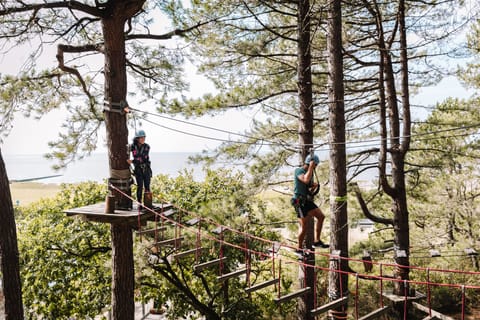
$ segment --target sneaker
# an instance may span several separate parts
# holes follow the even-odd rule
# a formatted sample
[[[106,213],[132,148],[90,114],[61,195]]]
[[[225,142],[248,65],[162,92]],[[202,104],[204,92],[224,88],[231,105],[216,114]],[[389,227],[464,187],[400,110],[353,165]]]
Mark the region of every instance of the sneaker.
[[[295,254],[299,255],[303,255],[304,254],[304,250],[302,249],[297,249],[293,252],[295,252]]]
[[[296,254],[298,259],[302,260],[309,254],[306,252],[302,249],[297,249],[293,252]]]
[[[313,247],[316,248],[329,248],[330,246],[329,244],[325,244],[323,241],[319,240],[319,241],[313,243]]]

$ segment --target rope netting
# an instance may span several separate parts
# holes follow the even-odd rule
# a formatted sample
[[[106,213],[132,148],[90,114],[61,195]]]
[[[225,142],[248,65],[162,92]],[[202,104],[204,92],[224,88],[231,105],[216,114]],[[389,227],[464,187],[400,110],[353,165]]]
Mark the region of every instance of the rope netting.
[[[404,298],[405,318],[409,293],[407,289],[410,285],[424,286],[427,290],[426,294],[428,313],[432,317],[431,300],[431,287],[444,287],[457,288],[461,290],[461,319],[465,320],[466,308],[466,289],[480,290],[480,285],[438,282],[431,281],[431,272],[447,274],[460,274],[468,276],[480,276],[480,272],[454,269],[448,269],[425,267],[410,265],[406,266],[396,264],[341,256],[341,255],[304,249],[305,254],[325,257],[327,261],[338,260],[337,266],[341,266],[339,262],[343,260],[354,263],[376,265],[379,271],[377,275],[355,272],[351,270],[345,270],[306,263],[304,259],[299,260],[283,253],[282,248],[291,252],[298,248],[289,244],[260,237],[219,223],[209,218],[203,217],[196,213],[179,207],[173,204],[168,204],[179,213],[198,220],[195,226],[182,223],[179,214],[176,219],[165,216],[163,206],[160,212],[155,211],[155,208],[149,208],[144,205],[114,186],[109,186],[138,204],[139,224],[137,228],[141,229],[140,218],[141,211],[147,211],[155,215],[155,229],[160,219],[163,225],[168,222],[175,227],[175,237],[179,235],[181,231],[188,232],[196,238],[195,247],[200,248],[202,240],[206,240],[218,243],[220,258],[224,257],[224,247],[236,248],[245,254],[246,276],[247,285],[250,285],[250,273],[253,254],[260,260],[272,259],[272,274],[281,279],[282,263],[295,264],[303,268],[314,268],[318,271],[325,272],[334,272],[340,275],[355,276],[355,298],[354,311],[355,319],[359,318],[358,305],[359,279],[375,280],[379,281],[380,307],[384,307],[385,282],[396,283],[402,282],[404,289]],[[425,273],[425,281],[399,279],[385,275],[385,268],[393,269],[398,268]],[[225,240],[224,233],[228,231],[244,239],[242,244],[235,243]],[[253,240],[263,243],[265,248],[272,248],[264,251],[255,250],[248,244]],[[207,230],[211,229],[220,230],[220,232],[202,232],[201,225]],[[279,298],[281,296],[280,282],[275,287]],[[194,259],[199,263],[198,249]],[[155,241],[158,242],[158,235],[155,231]],[[340,288],[340,293],[343,298],[343,288]],[[277,263],[279,270],[274,270]],[[224,260],[220,259],[221,263],[222,265]],[[316,294],[316,288],[312,288]],[[223,266],[220,265],[220,272]],[[318,303],[315,298],[315,305]]]

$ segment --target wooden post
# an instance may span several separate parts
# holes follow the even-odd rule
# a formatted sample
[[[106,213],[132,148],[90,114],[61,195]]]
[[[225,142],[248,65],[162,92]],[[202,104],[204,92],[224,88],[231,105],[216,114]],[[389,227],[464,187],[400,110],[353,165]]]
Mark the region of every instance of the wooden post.
[[[150,209],[152,209],[152,193],[150,192],[145,192],[144,195],[143,200],[144,198],[144,206]]]
[[[113,214],[115,211],[115,196],[114,196],[110,194],[109,193],[106,197],[105,206],[105,213]]]

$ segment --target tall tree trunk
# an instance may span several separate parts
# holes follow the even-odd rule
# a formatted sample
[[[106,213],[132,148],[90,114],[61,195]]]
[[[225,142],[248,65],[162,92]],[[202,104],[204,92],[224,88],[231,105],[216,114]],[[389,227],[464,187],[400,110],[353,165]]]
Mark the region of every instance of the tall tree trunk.
[[[328,79],[329,115],[330,157],[330,218],[331,234],[330,243],[331,253],[338,254],[342,257],[348,257],[348,233],[347,204],[346,197],[347,193],[346,172],[345,129],[345,116],[343,74],[342,35],[342,15],[341,0],[333,0],[329,2],[327,35],[328,65],[329,75]],[[329,287],[328,292],[330,300],[334,300],[344,296],[348,295],[348,275],[330,271],[329,276]],[[338,261],[331,259],[330,264],[330,269],[348,271],[348,261],[344,259]],[[342,307],[336,310],[335,316],[346,317],[347,315]]]
[[[105,44],[105,99],[107,106],[111,111],[105,113],[105,119],[107,135],[110,175],[109,183],[110,183],[130,196],[131,194],[129,180],[131,175],[127,161],[128,157],[128,131],[126,119],[126,115],[121,110],[120,104],[126,103],[127,87],[126,62],[126,57],[124,33],[125,18],[122,12],[121,12],[103,20],[103,29]],[[110,191],[115,195],[116,206],[123,209],[131,208],[131,200],[119,193],[114,189]]]
[[[112,274],[112,307],[113,319],[118,320],[134,320],[134,274],[133,251],[133,243],[131,227],[127,225],[113,224],[111,226],[112,252],[113,267]]]
[[[394,187],[396,191],[396,196],[394,199],[394,209],[395,243],[398,249],[403,250],[407,254],[404,256],[396,254],[395,260],[398,265],[407,266],[404,268],[397,268],[396,278],[404,280],[409,280],[409,250],[410,246],[409,235],[409,216],[405,178],[405,158],[410,146],[411,124],[409,92],[407,42],[405,19],[405,0],[399,0],[398,13],[398,18],[400,42],[400,65],[401,69],[400,76],[400,81],[402,97],[402,115],[401,120],[397,114],[397,119],[391,119],[396,121],[398,127],[402,121],[402,136],[399,142],[399,150],[394,150],[392,157],[392,172]],[[405,294],[405,291],[409,291],[408,282],[405,288],[404,282],[395,282],[395,294],[400,295]],[[401,310],[400,317],[405,316]],[[400,132],[399,128],[396,132]]]
[[[310,30],[311,10],[309,0],[300,0],[298,6],[298,46],[297,50],[298,67],[297,71],[299,104],[300,115],[299,124],[299,134],[301,150],[300,159],[302,164],[311,147],[313,149],[313,107],[312,86],[311,63],[310,36]],[[302,300],[298,304],[297,317],[300,319],[313,319],[309,312],[314,308],[315,278],[315,259],[314,255],[308,255],[305,260],[306,266],[301,267],[303,272],[300,272],[299,276],[300,286],[309,286],[313,289],[308,293],[304,295]],[[307,232],[305,238],[305,244],[307,249],[311,250],[314,240],[314,218],[308,220],[307,227]]]
[[[126,58],[124,30],[126,20],[130,18],[141,9],[144,1],[140,0],[121,0],[111,4],[107,10],[110,14],[102,19],[105,51],[105,64],[104,68],[105,78],[105,98],[107,109],[105,113],[105,118],[109,159],[110,177],[109,182],[129,196],[131,192],[129,180],[131,175],[127,161],[128,157],[127,151],[128,133],[126,115],[120,111],[123,107],[122,102],[126,103],[127,87]],[[117,320],[134,320],[134,276],[132,226],[120,224],[112,224],[111,228],[113,273],[112,278],[112,306],[113,318]],[[131,208],[131,200],[118,192],[111,190],[116,198],[116,206],[123,209]]]
[[[389,46],[385,40],[385,35],[383,31],[381,14],[376,1],[370,9],[377,21],[378,43],[381,57],[380,66],[380,89],[385,91],[381,92],[380,111],[381,135],[382,140],[379,159],[380,181],[383,191],[391,197],[392,201],[393,224],[395,232],[394,238],[395,250],[395,261],[398,266],[394,271],[396,279],[405,281],[394,281],[394,294],[403,296],[409,289],[408,283],[409,277],[409,216],[407,200],[405,177],[405,156],[409,149],[411,126],[408,80],[408,62],[405,17],[405,5],[404,0],[399,0],[398,13],[398,21],[400,40],[400,82],[402,97],[401,101],[402,109],[401,118],[400,116],[396,85],[395,73]],[[387,153],[390,152],[391,186],[387,178],[386,172]],[[395,311],[397,319],[405,319],[405,312],[403,306],[398,305]],[[390,145],[387,150],[387,137]]]
[[[5,320],[20,320],[24,318],[19,262],[19,257],[16,228],[13,205],[12,203],[8,177],[2,155],[0,149],[0,241],[1,271],[3,276],[2,287],[5,305]]]

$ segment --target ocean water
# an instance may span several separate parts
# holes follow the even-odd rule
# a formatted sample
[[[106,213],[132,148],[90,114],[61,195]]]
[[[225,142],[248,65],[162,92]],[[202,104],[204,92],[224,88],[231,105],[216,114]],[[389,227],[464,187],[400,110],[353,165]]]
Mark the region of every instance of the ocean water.
[[[103,180],[108,178],[108,157],[106,153],[97,153],[83,159],[70,164],[65,170],[55,171],[52,168],[56,161],[46,159],[41,154],[31,155],[7,155],[3,156],[9,180],[16,180],[29,179],[55,175],[62,175],[58,177],[37,180],[38,182],[59,184],[60,183],[74,183],[88,181],[102,182]],[[195,155],[195,153],[180,153],[173,152],[169,153],[150,153],[153,175],[162,174],[167,174],[175,178],[184,169],[193,170],[193,175],[195,180],[201,180],[205,175],[202,169],[202,165],[192,164],[188,161],[189,157]]]
[[[89,181],[103,182],[108,176],[108,157],[106,153],[97,153],[83,159],[70,164],[65,170],[55,171],[52,168],[56,161],[47,159],[42,155],[38,154],[32,155],[3,155],[9,180],[18,180],[38,178],[48,176],[61,175],[57,177],[36,180],[37,182],[58,184],[63,183],[75,183]],[[189,157],[196,155],[198,153],[178,152],[168,152],[164,153],[156,152],[150,153],[152,170],[154,175],[162,174],[166,174],[172,177],[176,177],[185,169],[192,171],[195,180],[200,181],[204,179],[205,175],[202,164],[193,164],[189,162]],[[377,175],[376,170],[368,170],[355,180],[361,183],[367,183],[366,187],[370,187],[371,182]],[[245,171],[244,167],[240,165],[230,165],[230,169],[237,171]],[[289,167],[280,169],[280,173],[286,173],[293,172],[293,168]],[[214,168],[220,168],[226,166],[223,164],[216,164]]]

